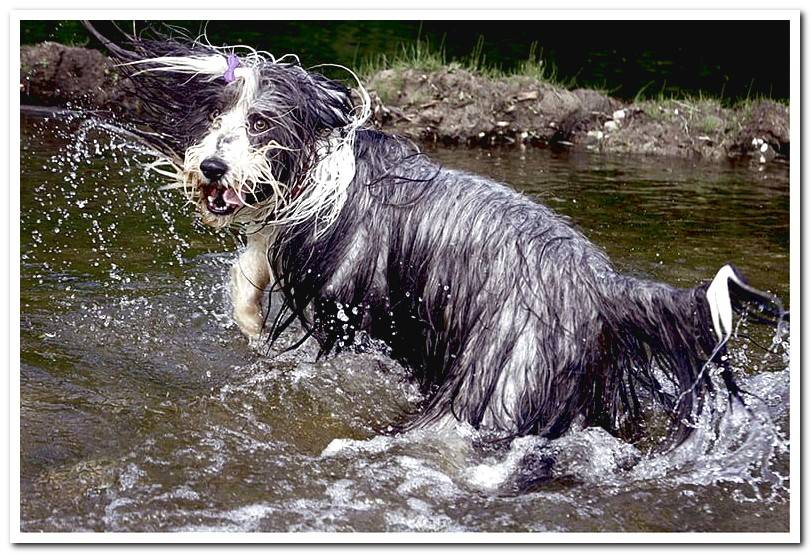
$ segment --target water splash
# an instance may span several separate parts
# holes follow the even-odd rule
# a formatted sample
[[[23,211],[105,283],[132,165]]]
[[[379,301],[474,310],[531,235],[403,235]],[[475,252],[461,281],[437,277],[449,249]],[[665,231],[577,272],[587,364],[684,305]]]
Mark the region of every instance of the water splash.
[[[553,441],[528,436],[498,448],[464,424],[394,435],[391,426],[419,408],[423,399],[404,369],[379,352],[348,353],[317,361],[313,344],[283,355],[246,345],[231,321],[226,286],[227,270],[234,258],[232,239],[195,225],[183,196],[163,191],[142,170],[150,155],[107,128],[79,119],[39,124],[38,137],[24,132],[22,296],[23,404],[23,527],[30,530],[433,531],[711,530],[744,528],[729,514],[758,517],[769,530],[785,526],[789,442],[787,436],[790,343],[787,334],[766,354],[752,342],[740,341],[730,350],[730,361],[747,391],[751,412],[715,405],[719,416],[674,452],[651,452],[648,445],[629,444],[597,428],[577,428]],[[581,189],[571,193],[572,167],[564,166],[558,195],[577,194],[579,205],[591,206]],[[554,159],[543,159],[545,187],[555,178]],[[766,347],[771,339],[745,326],[738,330]],[[664,520],[656,513],[678,513],[686,520]],[[701,273],[701,259],[684,262]],[[659,190],[641,201],[660,202]],[[622,193],[630,196],[634,189],[623,182]],[[591,165],[577,175],[592,176]]]

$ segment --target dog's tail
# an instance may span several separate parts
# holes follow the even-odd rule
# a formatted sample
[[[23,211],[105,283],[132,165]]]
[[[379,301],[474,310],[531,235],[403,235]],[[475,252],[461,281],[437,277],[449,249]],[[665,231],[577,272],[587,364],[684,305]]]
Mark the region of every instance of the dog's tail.
[[[663,284],[621,276],[604,282],[605,308],[602,315],[605,324],[602,345],[609,374],[591,380],[601,386],[594,387],[586,415],[593,423],[619,430],[626,424],[630,432],[644,426],[642,405],[647,401],[664,407],[672,419],[671,438],[678,444],[691,434],[708,392],[714,391],[713,374],[718,375],[731,400],[743,398],[728,364],[725,346],[735,330],[733,314],[747,314],[750,320],[775,326],[778,334],[789,317],[778,298],[751,287],[737,269],[725,264],[711,282],[689,289],[676,289]]]

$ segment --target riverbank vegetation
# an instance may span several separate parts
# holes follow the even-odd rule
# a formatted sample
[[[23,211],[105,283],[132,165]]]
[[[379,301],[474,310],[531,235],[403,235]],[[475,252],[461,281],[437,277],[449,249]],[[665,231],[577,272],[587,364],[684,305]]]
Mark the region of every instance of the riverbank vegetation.
[[[639,86],[634,95],[619,95],[610,87],[584,86],[577,75],[562,75],[553,57],[546,54],[539,41],[531,42],[523,58],[506,63],[493,59],[483,35],[479,36],[470,50],[462,54],[450,52],[444,40],[433,41],[428,36],[400,42],[392,51],[355,53],[351,67],[369,90],[374,102],[373,123],[381,128],[422,142],[472,146],[529,145],[581,148],[604,152],[649,154],[718,159],[748,157],[758,163],[789,159],[789,108],[786,100],[768,98],[761,92],[731,95],[698,92],[652,81]],[[114,70],[100,51],[48,42],[22,47],[20,85],[22,103],[53,105],[78,104],[120,110],[139,109],[125,83],[117,82]],[[92,46],[72,22],[63,22],[58,33],[65,41]]]

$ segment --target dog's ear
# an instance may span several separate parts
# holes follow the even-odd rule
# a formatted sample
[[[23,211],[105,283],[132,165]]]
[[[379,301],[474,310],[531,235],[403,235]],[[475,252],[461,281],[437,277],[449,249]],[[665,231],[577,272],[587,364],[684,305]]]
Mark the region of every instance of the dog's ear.
[[[339,128],[348,125],[351,121],[351,113],[353,108],[350,97],[350,90],[340,83],[317,73],[310,73],[311,94],[306,95],[312,99],[310,109],[316,117],[318,125],[323,128]]]

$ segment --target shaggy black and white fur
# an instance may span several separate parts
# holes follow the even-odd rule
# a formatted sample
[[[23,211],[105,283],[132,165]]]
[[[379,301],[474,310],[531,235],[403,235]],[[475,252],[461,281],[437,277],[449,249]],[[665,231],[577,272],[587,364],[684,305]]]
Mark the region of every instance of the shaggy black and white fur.
[[[216,48],[198,41],[130,37],[119,47],[99,35],[140,97],[143,110],[131,131],[166,158],[161,171],[175,179],[211,226],[239,225],[249,242],[231,273],[235,318],[246,335],[257,336],[264,327],[274,340],[297,319],[327,353],[352,345],[358,332],[383,342],[394,357],[412,369],[428,400],[410,426],[459,420],[500,438],[531,434],[558,437],[577,419],[629,438],[643,433],[649,407],[657,407],[672,418],[670,437],[677,443],[688,435],[708,393],[723,387],[732,398],[740,394],[725,360],[725,344],[733,332],[732,313],[749,307],[773,324],[787,318],[778,300],[749,287],[734,268],[725,265],[710,283],[685,290],[616,273],[607,257],[564,217],[501,184],[482,177],[444,168],[423,154],[409,141],[364,127],[369,111],[368,98],[359,83],[354,98],[347,87],[301,67],[296,59],[280,59],[244,48]],[[284,302],[272,321],[264,322],[260,302],[268,283]]]

